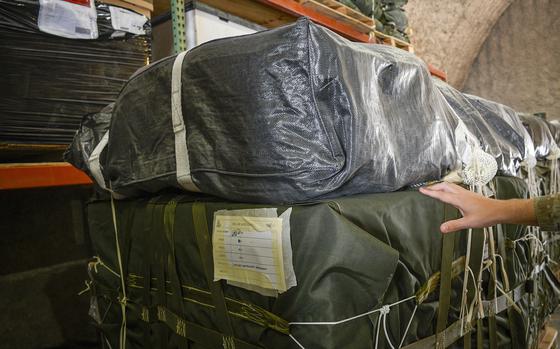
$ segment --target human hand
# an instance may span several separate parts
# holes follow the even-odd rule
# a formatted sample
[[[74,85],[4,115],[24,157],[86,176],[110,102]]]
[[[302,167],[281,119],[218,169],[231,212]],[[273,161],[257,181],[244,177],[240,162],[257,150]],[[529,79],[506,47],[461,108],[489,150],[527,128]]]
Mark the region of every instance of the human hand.
[[[452,232],[468,228],[481,228],[490,226],[499,223],[503,216],[504,210],[508,211],[504,201],[491,199],[485,197],[465,189],[455,184],[446,182],[442,182],[431,186],[420,188],[420,192],[426,195],[452,205],[460,211],[463,217],[459,219],[448,221],[443,223],[440,228],[442,233]]]

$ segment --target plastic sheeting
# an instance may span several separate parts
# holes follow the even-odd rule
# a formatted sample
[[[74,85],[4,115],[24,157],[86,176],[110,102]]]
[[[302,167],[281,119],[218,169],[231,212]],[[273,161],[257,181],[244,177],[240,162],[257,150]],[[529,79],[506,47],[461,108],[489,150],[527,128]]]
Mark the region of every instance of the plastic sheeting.
[[[549,128],[547,121],[534,115],[524,114],[520,114],[521,119],[525,127],[533,140],[535,148],[535,155],[538,160],[543,160],[550,156],[557,158],[559,150],[555,140]]]
[[[547,122],[547,124],[554,139],[556,143],[556,144],[560,146],[560,121],[558,120],[553,120],[549,122]]]
[[[456,137],[456,146],[464,164],[468,164],[470,160],[469,143],[478,147],[495,158],[498,165],[499,174],[514,176],[518,174],[519,166],[525,155],[524,139],[504,120],[498,116],[499,110],[491,110],[492,102],[484,101],[473,96],[465,95],[439,79],[433,79],[435,84],[446,100],[454,123],[456,128],[466,128],[465,133],[469,139],[475,138],[475,142],[464,141],[461,137]]]
[[[194,183],[202,192],[242,202],[298,202],[349,194],[393,191],[412,184],[439,179],[456,165],[453,136],[440,96],[436,92],[425,64],[414,55],[392,47],[351,42],[303,18],[292,25],[247,36],[218,40],[201,45],[186,54],[181,72],[181,104],[188,151],[189,173]],[[181,187],[177,180],[174,134],[171,109],[171,77],[175,56],[153,64],[128,81],[116,102],[110,132],[105,173],[115,191],[127,195],[158,191],[167,187]]]
[[[96,112],[115,100],[120,90],[129,77],[140,67],[147,64],[150,54],[150,43],[149,36],[134,36],[113,30],[110,18],[110,11],[107,5],[97,4],[97,22],[99,38],[95,40],[78,40],[68,39],[40,32],[37,25],[39,6],[39,0],[0,0],[0,49],[2,53],[0,57],[0,142],[62,144],[69,143],[79,125],[83,115]],[[149,31],[149,21],[145,28]]]
[[[64,160],[83,171],[90,173],[89,166],[89,160],[93,151],[100,142],[102,138],[108,131],[110,123],[114,104],[112,102],[98,113],[88,114],[84,117],[76,133],[72,142],[64,154]]]
[[[473,95],[465,94],[465,96],[494,130],[504,139],[509,141],[511,145],[519,150],[523,157],[532,156],[534,149],[531,138],[522,123],[518,113],[508,106]]]

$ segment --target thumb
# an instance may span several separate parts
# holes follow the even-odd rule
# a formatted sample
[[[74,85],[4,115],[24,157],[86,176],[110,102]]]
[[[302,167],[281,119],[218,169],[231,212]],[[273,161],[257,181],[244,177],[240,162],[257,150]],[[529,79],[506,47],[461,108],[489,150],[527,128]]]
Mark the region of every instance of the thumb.
[[[442,233],[448,233],[453,232],[467,228],[468,228],[468,223],[467,221],[464,217],[459,219],[448,221],[444,223],[440,226],[440,229]]]

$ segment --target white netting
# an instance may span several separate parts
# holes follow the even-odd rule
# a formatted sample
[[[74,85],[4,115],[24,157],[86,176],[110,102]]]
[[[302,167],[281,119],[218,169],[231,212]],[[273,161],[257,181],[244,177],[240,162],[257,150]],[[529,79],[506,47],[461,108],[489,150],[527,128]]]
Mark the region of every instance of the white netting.
[[[465,166],[462,172],[463,183],[472,186],[483,186],[493,179],[497,172],[497,163],[495,158],[491,155],[478,148],[473,148],[469,162]]]

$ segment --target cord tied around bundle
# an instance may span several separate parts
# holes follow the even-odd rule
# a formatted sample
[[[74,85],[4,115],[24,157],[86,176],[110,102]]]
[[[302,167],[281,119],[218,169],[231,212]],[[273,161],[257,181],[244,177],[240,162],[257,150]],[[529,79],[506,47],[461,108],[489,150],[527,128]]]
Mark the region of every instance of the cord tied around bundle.
[[[399,346],[395,348],[389,338],[386,321],[387,316],[390,312],[392,307],[405,302],[412,300],[416,300],[416,296],[414,295],[409,297],[387,305],[384,305],[379,308],[354,316],[337,321],[321,322],[290,322],[289,325],[292,326],[298,325],[299,326],[333,326],[342,324],[376,313],[380,313],[377,322],[377,329],[375,337],[375,344],[374,348],[377,349],[379,344],[379,334],[381,326],[383,326],[386,341],[391,349],[396,349],[401,348],[407,335],[414,316],[418,307],[418,303],[415,301],[415,306],[412,312],[401,340]],[[301,349],[306,349],[291,333],[289,336]]]

